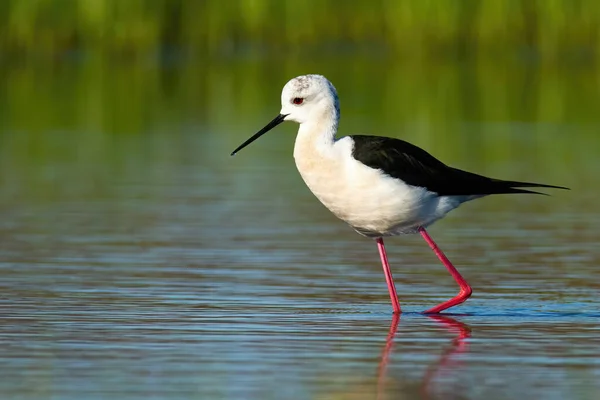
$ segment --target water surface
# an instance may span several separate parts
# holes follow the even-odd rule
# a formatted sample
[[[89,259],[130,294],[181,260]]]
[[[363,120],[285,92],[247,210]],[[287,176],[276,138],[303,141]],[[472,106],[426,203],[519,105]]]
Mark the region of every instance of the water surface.
[[[600,215],[596,194],[600,121],[598,117],[597,70],[545,70],[526,65],[462,65],[416,66],[340,59],[284,63],[278,70],[270,63],[244,61],[212,65],[125,65],[67,64],[48,70],[27,66],[1,69],[5,78],[0,98],[0,224],[1,318],[0,392],[7,398],[167,398],[246,399],[491,398],[597,399],[600,394],[600,325],[597,235]],[[313,197],[296,173],[291,154],[294,126],[282,126],[231,159],[229,152],[278,113],[280,88],[291,75],[317,70],[328,74],[341,93],[343,133],[367,132],[404,138],[424,147],[449,164],[501,178],[538,181],[572,187],[570,192],[553,192],[553,196],[499,196],[465,204],[429,231],[474,288],[473,298],[444,317],[428,317],[418,313],[456,294],[456,286],[424,242],[415,235],[386,240],[404,315],[394,320],[375,244],[336,220]]]

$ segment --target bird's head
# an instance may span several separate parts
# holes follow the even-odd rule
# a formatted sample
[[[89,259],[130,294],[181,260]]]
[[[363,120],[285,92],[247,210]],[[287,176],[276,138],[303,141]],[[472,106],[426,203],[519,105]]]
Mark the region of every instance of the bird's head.
[[[282,106],[280,114],[285,116],[284,121],[293,121],[301,124],[313,119],[319,118],[320,114],[335,112],[339,115],[339,102],[336,89],[324,76],[311,74],[297,77],[290,80],[283,88],[281,98]]]
[[[239,151],[284,121],[293,121],[301,124],[311,121],[318,121],[322,118],[327,118],[332,116],[336,124],[339,117],[339,102],[336,89],[324,76],[320,75],[311,74],[296,77],[287,82],[282,91],[281,97],[282,107],[279,115],[275,118],[263,128],[235,149],[232,153],[233,156]]]

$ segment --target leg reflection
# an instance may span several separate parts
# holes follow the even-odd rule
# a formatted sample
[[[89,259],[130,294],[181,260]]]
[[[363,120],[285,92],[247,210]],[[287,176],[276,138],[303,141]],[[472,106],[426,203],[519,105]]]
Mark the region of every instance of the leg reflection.
[[[394,312],[385,345],[382,352],[377,375],[377,400],[381,399],[384,392],[386,372],[390,354],[393,346],[393,342],[398,326],[400,319],[400,314]]]
[[[471,336],[471,328],[467,325],[450,317],[441,315],[431,315],[430,318],[437,321],[449,331],[456,335],[448,348],[444,350],[439,360],[428,368],[423,380],[423,385],[422,389],[424,398],[429,398],[431,394],[436,379],[451,371],[460,365],[460,362],[456,360],[456,356],[465,353],[468,349],[468,343],[466,339]]]
[[[386,340],[385,345],[382,351],[377,373],[377,399],[380,400],[387,398],[386,393],[393,397],[393,392],[400,390],[404,393],[412,393],[416,396],[425,398],[429,398],[435,381],[439,377],[446,372],[452,371],[459,363],[455,360],[457,355],[464,353],[468,350],[468,343],[466,339],[471,336],[471,328],[467,325],[448,316],[442,315],[432,315],[427,317],[437,322],[449,332],[455,336],[448,347],[444,349],[441,355],[437,361],[428,367],[422,380],[413,383],[403,382],[398,387],[399,382],[393,382],[387,382],[387,371],[400,319],[400,314],[394,314],[391,323]],[[388,383],[392,386],[388,387]]]

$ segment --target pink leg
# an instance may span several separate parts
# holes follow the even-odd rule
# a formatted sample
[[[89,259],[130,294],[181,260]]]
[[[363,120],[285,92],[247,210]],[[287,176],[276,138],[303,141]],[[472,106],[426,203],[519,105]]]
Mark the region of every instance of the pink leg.
[[[470,297],[472,293],[472,289],[470,286],[451,263],[448,259],[429,235],[424,228],[420,227],[419,232],[427,243],[447,269],[460,287],[460,290],[457,296],[437,306],[425,311],[426,314],[435,314],[454,306],[462,303]]]
[[[384,245],[382,238],[377,238],[376,240],[381,259],[389,293],[391,300],[394,314],[400,314],[401,310],[396,291],[391,270],[388,261]]]

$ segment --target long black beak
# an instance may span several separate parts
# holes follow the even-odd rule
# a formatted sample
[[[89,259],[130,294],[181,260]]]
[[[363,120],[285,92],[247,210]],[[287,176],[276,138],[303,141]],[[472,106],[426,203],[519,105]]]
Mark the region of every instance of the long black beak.
[[[264,134],[283,122],[287,114],[280,114],[270,122],[263,128],[247,140],[235,149],[230,155],[233,156],[242,149],[247,146],[254,141]]]

